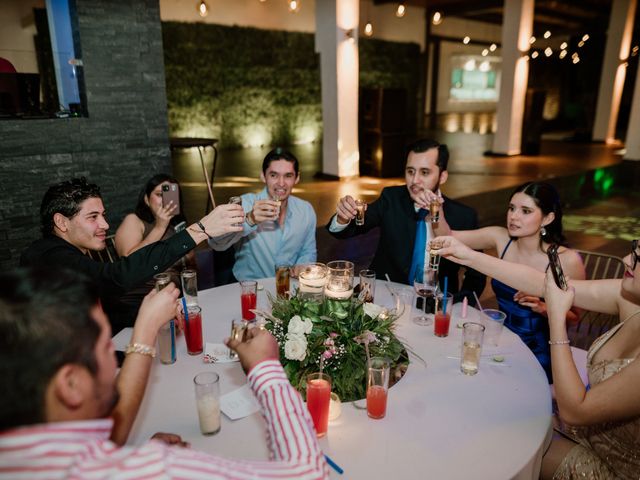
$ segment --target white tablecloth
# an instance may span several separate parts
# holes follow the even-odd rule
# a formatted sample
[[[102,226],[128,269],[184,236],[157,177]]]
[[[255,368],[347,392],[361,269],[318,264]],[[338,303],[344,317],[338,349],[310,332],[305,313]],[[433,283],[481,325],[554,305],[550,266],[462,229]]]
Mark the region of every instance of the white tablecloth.
[[[409,315],[404,315],[398,323],[397,334],[427,365],[414,357],[405,377],[389,391],[387,415],[383,420],[371,420],[351,403],[342,405],[342,415],[330,424],[327,436],[319,441],[325,452],[346,471],[342,477],[332,472],[334,478],[373,479],[505,479],[516,478],[537,479],[542,454],[551,436],[551,406],[550,391],[544,372],[533,355],[516,335],[504,328],[499,347],[484,346],[479,373],[474,376],[465,376],[460,372],[458,359],[447,358],[460,356],[459,304],[454,306],[450,334],[446,339],[433,336],[433,327],[421,327],[412,323]],[[145,397],[129,440],[130,445],[142,443],[157,431],[178,433],[195,448],[227,457],[262,459],[268,458],[262,417],[258,413],[235,422],[223,417],[221,432],[213,437],[202,436],[199,431],[193,384],[193,376],[200,371],[217,371],[221,377],[221,394],[231,391],[245,384],[245,377],[238,363],[224,364],[204,364],[201,356],[188,356],[183,336],[178,338],[178,361],[172,365],[161,365],[157,358],[152,369]],[[240,288],[235,284],[199,292],[199,302],[203,309],[204,341],[219,343],[229,332],[231,319],[240,317]],[[391,298],[382,281],[377,281],[376,304],[391,305]],[[265,290],[258,293],[258,309],[268,305]],[[260,281],[266,290],[274,291],[273,278]],[[497,364],[491,358],[495,353],[504,356],[504,362]],[[469,320],[478,313],[470,308]]]

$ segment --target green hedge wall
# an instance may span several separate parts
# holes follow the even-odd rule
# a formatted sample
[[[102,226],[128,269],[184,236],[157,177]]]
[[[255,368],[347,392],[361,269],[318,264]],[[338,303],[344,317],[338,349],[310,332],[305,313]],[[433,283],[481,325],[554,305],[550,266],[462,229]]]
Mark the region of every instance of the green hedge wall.
[[[172,136],[201,136],[219,138],[221,148],[230,148],[277,144],[286,145],[320,140],[322,132],[321,94],[319,56],[314,52],[314,34],[193,23],[162,22],[170,132]],[[360,87],[405,87],[414,106],[418,80],[419,45],[360,38],[359,42],[360,60]]]

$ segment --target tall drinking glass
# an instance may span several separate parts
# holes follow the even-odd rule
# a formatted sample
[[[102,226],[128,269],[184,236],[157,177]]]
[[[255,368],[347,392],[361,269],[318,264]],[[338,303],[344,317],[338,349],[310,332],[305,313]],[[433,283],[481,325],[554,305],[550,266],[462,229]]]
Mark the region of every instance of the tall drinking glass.
[[[390,368],[390,360],[382,357],[372,357],[369,362],[367,378],[367,391],[366,396],[367,412],[369,417],[375,419],[380,419],[385,417],[386,413]]]
[[[290,265],[286,265],[276,265],[275,270],[276,292],[278,297],[288,297],[290,290]]]
[[[186,269],[181,272],[181,279],[183,292],[187,305],[190,306],[198,305],[197,273],[194,269]]]
[[[355,200],[356,204],[356,210],[355,225],[359,226],[363,226],[365,221],[365,212],[366,202],[363,201],[358,199],[359,200]]]
[[[466,375],[475,375],[478,371],[484,333],[485,329],[484,325],[473,322],[467,322],[463,324],[463,336],[461,352],[461,371]]]
[[[185,338],[187,346],[187,351],[189,355],[197,355],[203,352],[203,347],[202,321],[201,308],[196,305],[188,305],[186,314],[182,312],[184,318],[183,322],[185,329]]]
[[[421,326],[430,326],[433,322],[433,314],[427,314],[427,304],[429,307],[429,311],[433,313],[435,306],[435,297],[438,288],[437,277],[437,271],[428,268],[426,269],[418,269],[415,274],[413,287],[416,293],[422,300],[422,315],[413,318],[414,323]]]
[[[242,206],[242,198],[239,196],[232,196],[231,198],[230,196],[228,203],[231,204],[236,204]],[[235,226],[243,226],[243,222],[239,222],[241,223],[235,224]]]
[[[375,271],[371,270],[361,270],[359,274],[360,278],[359,291],[359,296],[362,301],[365,302],[373,303],[375,294],[376,280]]]
[[[257,281],[240,281],[241,293],[241,301],[242,319],[246,321],[255,321],[255,314],[251,310],[256,310],[257,300]]]
[[[196,375],[194,379],[196,402],[201,433],[205,435],[213,435],[220,431],[221,425],[219,395],[219,374],[212,372],[204,372]]]
[[[316,431],[317,437],[322,437],[326,434],[328,427],[330,399],[331,393],[331,379],[326,373],[314,373],[307,376],[307,385],[306,389],[307,407],[309,411]]]

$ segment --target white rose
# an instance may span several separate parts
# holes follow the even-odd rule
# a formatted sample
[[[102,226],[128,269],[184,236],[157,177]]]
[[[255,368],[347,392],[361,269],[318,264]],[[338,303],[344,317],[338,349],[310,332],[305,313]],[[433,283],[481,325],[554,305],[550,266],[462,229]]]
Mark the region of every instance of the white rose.
[[[304,318],[303,323],[304,321],[304,334],[306,335],[310,334],[313,328],[313,324],[311,320],[308,318]]]
[[[288,334],[300,335],[304,334],[305,329],[305,325],[300,316],[296,315],[290,319],[288,326]]]
[[[372,303],[364,303],[363,305],[364,313],[370,317],[370,318],[374,319],[376,318],[383,312],[384,308],[376,304]]]
[[[307,344],[306,340],[304,335],[288,334],[287,339],[284,346],[285,356],[287,359],[300,361],[304,360],[306,356]]]

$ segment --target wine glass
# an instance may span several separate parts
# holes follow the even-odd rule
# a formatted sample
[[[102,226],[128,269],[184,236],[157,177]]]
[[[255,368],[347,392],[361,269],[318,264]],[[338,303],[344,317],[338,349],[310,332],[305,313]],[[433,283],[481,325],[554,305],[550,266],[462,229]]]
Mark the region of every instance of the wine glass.
[[[416,272],[413,285],[417,295],[423,299],[422,304],[423,311],[421,315],[413,318],[413,322],[418,325],[425,326],[430,326],[433,322],[433,314],[426,314],[426,306],[427,302],[433,305],[438,288],[437,279],[437,271],[429,268],[424,269],[418,269]]]

